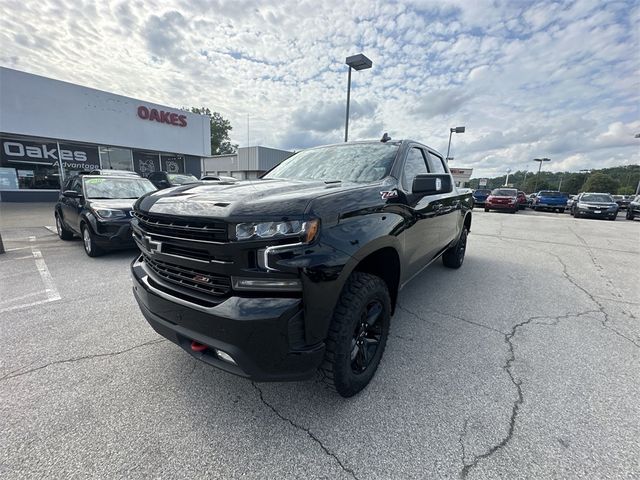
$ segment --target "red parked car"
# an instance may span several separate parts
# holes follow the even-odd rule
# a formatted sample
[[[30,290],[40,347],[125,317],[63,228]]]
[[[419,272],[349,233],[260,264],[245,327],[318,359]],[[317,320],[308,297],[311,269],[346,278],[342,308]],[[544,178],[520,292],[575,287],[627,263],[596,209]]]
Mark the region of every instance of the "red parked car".
[[[522,210],[526,208],[528,204],[528,200],[526,195],[523,191],[518,191],[517,194],[517,200],[519,208],[520,209]]]
[[[518,192],[516,189],[504,188],[498,188],[493,190],[486,200],[484,207],[484,212],[489,212],[491,209],[496,210],[505,210],[515,214],[519,210],[518,196]]]

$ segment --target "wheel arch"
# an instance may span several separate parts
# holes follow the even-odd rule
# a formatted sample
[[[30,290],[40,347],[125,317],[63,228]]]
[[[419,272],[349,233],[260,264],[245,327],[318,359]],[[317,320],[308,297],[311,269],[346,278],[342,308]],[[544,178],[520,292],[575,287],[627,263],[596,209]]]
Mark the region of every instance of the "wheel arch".
[[[394,313],[398,295],[401,272],[401,267],[400,256],[396,248],[389,246],[384,246],[369,253],[360,260],[358,262],[350,272],[359,272],[366,273],[377,276],[385,282],[389,291],[391,302],[392,314]]]

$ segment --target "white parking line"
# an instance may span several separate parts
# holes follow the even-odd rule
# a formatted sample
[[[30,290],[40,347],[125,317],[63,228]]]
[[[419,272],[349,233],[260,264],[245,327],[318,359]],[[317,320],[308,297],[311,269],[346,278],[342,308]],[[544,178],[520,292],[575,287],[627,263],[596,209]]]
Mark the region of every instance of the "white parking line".
[[[42,291],[11,299],[6,299],[1,303],[6,303],[36,295],[40,293],[45,293],[47,297],[45,300],[41,300],[25,304],[17,305],[5,308],[0,310],[0,313],[4,313],[20,309],[51,302],[62,299],[55,285],[52,277],[42,255],[41,251],[33,245],[31,246],[32,258],[34,258],[35,264],[44,285],[44,292]],[[29,236],[29,242],[35,242],[36,238],[35,236]]]
[[[34,292],[20,296],[11,298],[9,299],[2,300],[0,301],[0,305],[11,303],[16,301],[35,296],[40,295],[44,292],[41,291],[37,291],[39,292]]]
[[[53,279],[44,260],[40,251],[34,248],[32,251],[36,266],[39,272],[43,282],[45,286],[45,291],[49,300],[49,301],[53,301],[58,300],[61,298],[57,289],[54,284]]]

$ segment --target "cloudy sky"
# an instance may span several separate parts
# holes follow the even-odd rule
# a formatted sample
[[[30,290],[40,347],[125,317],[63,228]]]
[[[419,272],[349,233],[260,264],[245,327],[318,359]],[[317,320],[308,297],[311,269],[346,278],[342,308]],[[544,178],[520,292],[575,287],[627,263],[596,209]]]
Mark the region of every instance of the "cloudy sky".
[[[553,160],[544,167],[556,171],[640,163],[640,105],[640,1],[587,0],[526,2],[521,0],[358,1],[308,0],[257,2],[238,0],[87,1],[73,0],[2,0],[0,7],[0,65],[172,106],[207,106],[232,120],[232,141],[245,147],[249,115],[249,143],[295,149],[343,140],[347,71],[343,61],[347,55],[363,52],[373,60],[373,69],[353,73],[351,139],[379,138],[385,130],[394,138],[414,138],[446,153],[449,126],[466,125],[467,133],[454,135],[452,147],[453,166],[475,167],[474,176],[501,174],[507,169],[535,169],[532,158],[546,156]]]

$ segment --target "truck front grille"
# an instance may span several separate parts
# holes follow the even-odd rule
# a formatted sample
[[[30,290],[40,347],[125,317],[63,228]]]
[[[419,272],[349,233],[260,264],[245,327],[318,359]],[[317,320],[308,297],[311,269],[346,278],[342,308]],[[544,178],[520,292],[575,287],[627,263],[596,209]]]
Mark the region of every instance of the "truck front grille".
[[[143,255],[143,259],[145,263],[149,268],[159,279],[203,293],[221,296],[228,295],[231,290],[231,282],[229,277],[170,264],[154,259],[147,255]]]
[[[140,227],[146,232],[180,239],[201,241],[208,242],[226,242],[228,239],[227,226],[224,222],[209,222],[200,220],[182,219],[178,219],[153,215],[149,215],[134,211],[133,215],[138,219]]]

